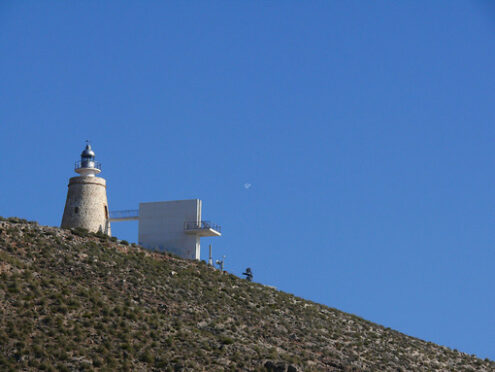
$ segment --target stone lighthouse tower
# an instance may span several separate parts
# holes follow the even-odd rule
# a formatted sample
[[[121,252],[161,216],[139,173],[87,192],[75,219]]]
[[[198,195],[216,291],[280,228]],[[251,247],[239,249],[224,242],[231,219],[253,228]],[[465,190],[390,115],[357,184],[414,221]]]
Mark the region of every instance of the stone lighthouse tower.
[[[111,236],[108,205],[106,191],[106,180],[100,177],[95,176],[101,172],[101,164],[95,161],[95,154],[88,142],[86,147],[81,154],[81,160],[75,163],[75,171],[81,176],[72,177],[69,181],[67,198],[61,225],[62,228],[70,228],[79,227],[84,228],[92,232],[101,232]]]

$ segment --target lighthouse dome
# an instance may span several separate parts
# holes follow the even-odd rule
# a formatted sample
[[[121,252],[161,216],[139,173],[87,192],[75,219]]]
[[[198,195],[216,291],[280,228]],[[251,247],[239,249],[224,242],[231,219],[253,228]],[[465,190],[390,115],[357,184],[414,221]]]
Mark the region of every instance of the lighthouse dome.
[[[86,147],[81,154],[81,157],[87,158],[88,157],[95,157],[95,154],[93,150],[92,149],[90,144],[87,144]]]

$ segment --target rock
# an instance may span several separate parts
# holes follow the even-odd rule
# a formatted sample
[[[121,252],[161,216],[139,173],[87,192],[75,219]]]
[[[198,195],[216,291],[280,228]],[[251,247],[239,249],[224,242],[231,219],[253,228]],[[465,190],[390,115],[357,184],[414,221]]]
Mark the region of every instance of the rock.
[[[272,372],[286,372],[287,370],[287,365],[284,363],[283,362],[275,363],[271,361],[266,361],[263,366],[269,371]]]

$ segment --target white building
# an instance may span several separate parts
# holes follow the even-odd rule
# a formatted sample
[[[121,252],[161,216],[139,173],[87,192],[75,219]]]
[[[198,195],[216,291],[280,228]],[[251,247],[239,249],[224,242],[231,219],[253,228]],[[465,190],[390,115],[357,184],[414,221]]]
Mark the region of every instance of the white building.
[[[111,212],[109,221],[113,222],[133,220],[138,220],[139,225],[138,230],[138,240],[139,244],[148,249],[153,250],[170,252],[184,258],[200,260],[200,238],[210,236],[221,236],[221,227],[206,221],[202,220],[202,201],[198,199],[185,200],[142,203],[139,204],[139,210]]]

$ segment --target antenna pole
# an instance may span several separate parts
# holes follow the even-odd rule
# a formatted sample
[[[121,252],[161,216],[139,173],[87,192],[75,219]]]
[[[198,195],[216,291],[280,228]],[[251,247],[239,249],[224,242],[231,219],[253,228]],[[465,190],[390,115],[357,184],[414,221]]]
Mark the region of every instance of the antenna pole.
[[[220,269],[223,273],[224,269],[224,264],[226,256],[224,255],[223,254],[222,260],[216,260],[216,264],[220,266]]]
[[[212,253],[212,246],[210,243],[209,248],[209,255],[208,264],[209,266],[213,266]]]

